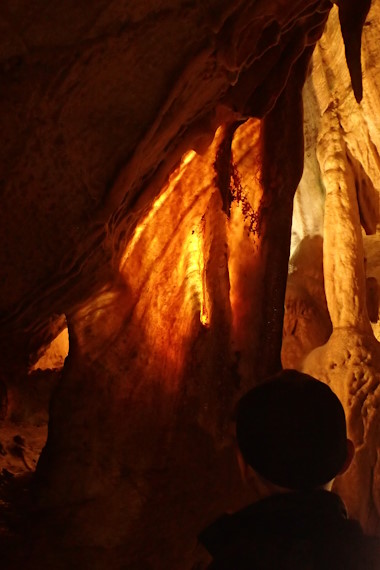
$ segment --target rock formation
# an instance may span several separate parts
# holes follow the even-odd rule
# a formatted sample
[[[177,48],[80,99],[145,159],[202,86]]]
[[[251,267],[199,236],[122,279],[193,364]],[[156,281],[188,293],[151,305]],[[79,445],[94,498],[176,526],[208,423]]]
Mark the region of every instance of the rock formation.
[[[206,555],[197,546],[197,533],[213,517],[246,501],[232,453],[234,403],[241,393],[280,367],[281,345],[283,364],[305,369],[331,384],[344,403],[358,454],[353,468],[338,485],[352,514],[368,529],[379,532],[378,462],[379,422],[377,417],[379,349],[366,312],[364,259],[360,224],[369,235],[377,233],[379,184],[378,48],[380,1],[358,3],[340,0],[334,9],[328,0],[266,1],[153,2],[29,3],[23,0],[0,7],[2,31],[0,58],[3,147],[0,153],[3,206],[0,212],[2,237],[1,318],[2,373],[0,391],[2,478],[32,473],[46,436],[47,408],[50,401],[47,441],[32,479],[31,499],[21,531],[23,550],[8,564],[28,568],[169,569],[202,567]],[[377,241],[367,245],[367,287],[373,321],[377,319]],[[294,251],[284,304],[291,239]],[[65,357],[68,327],[69,351],[63,367],[54,363]]]

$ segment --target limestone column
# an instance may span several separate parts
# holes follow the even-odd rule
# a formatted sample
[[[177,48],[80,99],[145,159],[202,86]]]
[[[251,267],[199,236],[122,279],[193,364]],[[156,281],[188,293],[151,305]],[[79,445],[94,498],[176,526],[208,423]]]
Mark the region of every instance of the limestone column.
[[[373,335],[366,309],[364,260],[360,220],[354,174],[349,161],[338,114],[332,105],[324,115],[317,153],[326,192],[324,231],[324,254],[323,259],[326,295],[333,328],[332,335],[326,344],[314,350],[306,359],[303,369],[329,384],[342,401],[346,412],[349,436],[355,444],[356,454],[354,461],[348,472],[336,480],[336,489],[343,498],[351,515],[359,519],[367,532],[380,532],[380,495],[379,491],[380,471],[379,453],[380,449],[380,419],[378,411],[380,400],[380,346]]]

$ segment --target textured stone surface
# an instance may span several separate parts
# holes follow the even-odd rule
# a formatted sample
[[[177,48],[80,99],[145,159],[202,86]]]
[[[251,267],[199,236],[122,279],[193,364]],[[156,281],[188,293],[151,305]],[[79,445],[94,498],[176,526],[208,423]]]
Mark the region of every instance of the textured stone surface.
[[[312,237],[307,236],[301,241],[290,259],[290,270],[288,278],[285,300],[285,309],[281,355],[282,364],[284,368],[292,368],[299,369],[302,365],[304,359],[313,349],[325,343],[328,339],[332,331],[331,321],[327,306],[324,285],[323,262],[323,240],[321,236],[316,235]]]
[[[378,119],[373,114],[372,100],[378,95],[372,91],[371,82],[378,80],[376,72],[364,76],[368,91],[360,107],[356,105],[348,88],[348,79],[340,68],[343,46],[336,42],[337,50],[334,61],[329,59],[328,41],[334,41],[335,29],[332,25],[337,14],[332,14],[326,33],[315,53],[312,80],[314,94],[319,102],[320,116],[316,140],[316,155],[320,170],[320,178],[326,193],[323,232],[324,239],[323,252],[324,278],[327,302],[333,328],[332,334],[326,343],[312,351],[301,366],[331,386],[343,402],[347,415],[349,435],[355,443],[356,455],[353,464],[345,475],[337,479],[336,488],[342,494],[351,514],[359,519],[367,531],[380,533],[380,517],[378,487],[379,471],[378,459],[380,440],[378,407],[380,395],[380,346],[373,333],[367,308],[374,304],[367,286],[366,273],[374,280],[377,236],[367,238],[365,262],[361,225],[369,233],[374,233],[378,219],[378,155],[371,124]],[[364,36],[372,30],[378,7],[375,2]]]
[[[326,186],[324,245],[324,268],[326,296],[334,331],[327,343],[309,354],[304,364],[304,370],[309,371],[330,384],[343,402],[347,415],[349,435],[355,443],[356,451],[354,462],[349,471],[337,483],[350,509],[350,513],[360,519],[368,532],[379,532],[380,515],[377,484],[378,474],[378,454],[380,439],[378,409],[380,394],[380,345],[373,335],[366,307],[366,291],[364,267],[364,258],[357,197],[353,178],[344,155],[334,119],[326,120],[326,130],[319,143],[318,154]]]
[[[66,312],[74,302],[85,297],[95,285],[99,287],[110,277],[104,267],[119,245],[115,240],[126,230],[125,217],[146,184],[159,174],[165,178],[186,149],[209,142],[224,113],[216,109],[218,102],[241,114],[251,105],[260,113],[273,104],[287,77],[291,66],[323,24],[326,15],[316,13],[316,7],[328,10],[327,2],[274,3],[210,2],[203,4],[167,1],[156,4],[98,2],[77,6],[68,1],[56,8],[42,2],[38,5],[3,3],[0,14],[3,25],[1,83],[2,132],[7,133],[1,150],[3,207],[1,211],[2,253],[1,266],[7,269],[2,276],[1,303],[2,322],[37,328],[54,313]],[[70,24],[61,25],[62,13]]]
[[[53,556],[67,565],[74,564],[77,558],[76,546],[80,543],[86,565],[93,559],[95,546],[103,552],[109,568],[119,568],[118,553],[122,548],[124,558],[137,567],[177,567],[183,563],[190,568],[204,557],[195,547],[198,530],[222,510],[238,506],[243,494],[232,451],[232,408],[238,394],[253,381],[252,370],[273,366],[273,358],[258,357],[241,339],[241,329],[253,323],[247,316],[255,310],[258,296],[264,299],[270,289],[272,264],[264,242],[271,239],[270,229],[262,226],[260,206],[257,211],[257,229],[249,231],[251,219],[242,204],[258,203],[265,191],[256,178],[252,180],[244,150],[256,139],[255,163],[261,170],[262,128],[259,121],[250,121],[239,128],[232,151],[235,167],[240,177],[242,196],[233,200],[230,222],[222,210],[222,202],[213,166],[226,131],[219,129],[213,143],[204,155],[188,154],[140,225],[122,258],[120,282],[102,292],[69,317],[70,353],[64,369],[62,382],[53,399],[48,440],[38,468],[41,508],[48,507],[46,521],[60,519],[70,505],[70,522],[63,521],[66,535],[54,545]],[[257,292],[239,311],[230,299],[230,290],[236,298],[241,287],[241,276],[252,264],[261,271],[249,283]],[[275,341],[277,332],[257,313],[254,343],[267,334]],[[250,258],[249,264],[228,255],[229,250],[237,256],[241,246]],[[281,174],[283,193],[293,181]],[[282,281],[285,288],[287,254],[283,258]],[[275,281],[279,282],[279,268],[275,266]],[[288,215],[288,252],[291,219]]]

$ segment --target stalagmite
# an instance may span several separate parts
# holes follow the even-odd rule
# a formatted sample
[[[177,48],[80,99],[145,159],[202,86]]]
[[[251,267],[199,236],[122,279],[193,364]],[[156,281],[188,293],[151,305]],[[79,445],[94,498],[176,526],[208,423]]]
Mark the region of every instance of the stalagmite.
[[[303,370],[328,383],[342,401],[347,415],[349,437],[353,440],[356,450],[355,460],[349,471],[336,481],[336,489],[343,496],[351,515],[359,519],[367,532],[380,532],[380,499],[379,488],[380,466],[379,458],[380,444],[380,421],[378,409],[380,402],[380,346],[372,332],[366,306],[366,293],[362,239],[354,175],[347,157],[345,143],[339,128],[339,118],[335,108],[330,108],[323,117],[324,131],[318,145],[318,157],[326,189],[324,240],[324,269],[326,296],[334,332],[327,343],[311,352],[303,364]]]

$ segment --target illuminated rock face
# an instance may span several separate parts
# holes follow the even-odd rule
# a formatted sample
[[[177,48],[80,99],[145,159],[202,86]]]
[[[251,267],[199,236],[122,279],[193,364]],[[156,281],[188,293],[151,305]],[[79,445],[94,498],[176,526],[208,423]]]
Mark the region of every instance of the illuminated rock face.
[[[335,486],[344,499],[351,515],[359,519],[367,532],[380,533],[379,475],[380,419],[378,413],[380,393],[380,346],[373,333],[370,321],[378,320],[377,284],[374,267],[376,256],[373,246],[377,242],[375,237],[366,241],[367,263],[365,264],[361,225],[369,235],[375,233],[378,220],[378,198],[379,180],[378,161],[373,124],[378,118],[372,115],[372,101],[377,95],[370,83],[378,81],[376,72],[364,76],[369,95],[358,108],[350,91],[348,76],[342,72],[343,45],[336,38],[334,22],[338,14],[332,13],[326,32],[313,57],[313,74],[305,89],[306,100],[314,107],[314,130],[311,135],[316,152],[309,148],[310,167],[305,174],[312,172],[326,193],[323,226],[317,207],[316,216],[302,217],[302,202],[307,194],[307,178],[299,187],[305,194],[298,197],[299,214],[295,221],[307,236],[312,231],[323,236],[323,271],[327,303],[333,329],[331,336],[317,348],[303,353],[300,361],[296,362],[296,366],[328,383],[341,399],[346,411],[349,435],[355,444],[356,454],[353,464],[345,475],[337,479]],[[333,42],[336,48],[334,62],[329,58],[328,42]],[[296,243],[302,237],[296,227],[294,231]],[[376,3],[371,14],[375,19],[379,7]],[[365,268],[369,261],[370,270],[366,281]],[[284,353],[284,362],[292,356]],[[372,18],[367,25],[370,32]],[[373,328],[377,335],[376,323]]]
[[[242,392],[279,368],[286,279],[290,245],[293,196],[301,176],[303,159],[301,93],[311,52],[323,29],[332,4],[323,1],[217,2],[200,6],[167,2],[158,7],[142,2],[110,4],[98,0],[84,10],[79,4],[48,8],[34,20],[31,6],[7,7],[1,55],[6,88],[2,95],[4,131],[9,133],[1,152],[5,180],[1,227],[6,274],[1,283],[3,358],[5,371],[1,413],[6,422],[15,406],[5,400],[34,378],[26,376],[47,344],[63,331],[66,314],[70,341],[69,354],[51,402],[48,439],[35,476],[39,517],[32,529],[30,566],[46,559],[46,568],[155,569],[193,568],[206,554],[197,548],[196,535],[203,526],[222,511],[248,501],[237,474],[232,447],[233,404]],[[285,366],[303,367],[331,385],[342,399],[349,416],[350,431],[358,451],[356,463],[339,486],[349,508],[370,530],[378,530],[377,400],[378,348],[365,311],[365,281],[360,222],[369,234],[375,230],[377,220],[378,176],[377,50],[379,1],[374,3],[363,38],[364,98],[360,108],[354,100],[335,11],[313,58],[313,70],[304,90],[306,157],[304,174],[295,201],[292,270],[288,280],[282,358]],[[358,100],[361,92],[356,40],[348,49],[352,84]],[[353,2],[341,6],[342,27],[346,34]],[[349,36],[356,38],[364,2]]]
[[[220,123],[253,115],[261,116],[272,106],[285,84],[294,62],[321,33],[330,8],[328,1],[264,2],[212,1],[203,7],[170,0],[159,3],[119,1],[116,7],[103,0],[81,7],[68,0],[57,7],[33,10],[26,1],[4,7],[0,13],[3,32],[0,49],[2,95],[2,131],[7,133],[0,155],[2,168],[3,200],[0,222],[2,242],[1,267],[8,267],[1,284],[1,324],[12,323],[17,332],[15,343],[24,329],[38,333],[37,346],[53,314],[66,314],[76,302],[81,302],[110,280],[109,262],[111,257],[120,254],[133,227],[128,217],[143,193],[146,199],[158,194],[164,181],[188,149],[206,149]]]
[[[48,440],[38,468],[38,481],[42,488],[41,507],[48,506],[58,517],[69,501],[74,514],[62,545],[68,563],[73,563],[69,553],[79,539],[85,543],[84,556],[89,564],[94,553],[88,545],[95,542],[105,553],[104,564],[117,565],[117,550],[123,548],[125,557],[139,567],[148,559],[153,569],[169,563],[175,569],[184,558],[189,567],[204,556],[196,548],[196,536],[200,529],[221,510],[237,506],[244,499],[232,449],[232,411],[237,395],[254,381],[251,373],[260,364],[246,337],[258,344],[258,331],[272,333],[259,314],[254,316],[258,294],[264,297],[264,286],[269,264],[262,243],[267,234],[260,218],[260,203],[263,193],[258,170],[252,178],[252,164],[261,171],[263,125],[253,119],[237,129],[232,147],[233,164],[239,179],[229,218],[224,214],[214,166],[226,134],[224,129],[219,129],[212,144],[203,156],[188,153],[136,230],[120,262],[119,283],[101,292],[69,317],[70,353],[64,369],[62,381],[53,399]],[[284,255],[283,287],[285,283],[287,259]],[[162,543],[167,544],[169,552],[163,556]],[[247,296],[247,280],[254,295]],[[256,331],[248,332],[252,322],[256,323]],[[145,552],[147,536],[151,551]]]

